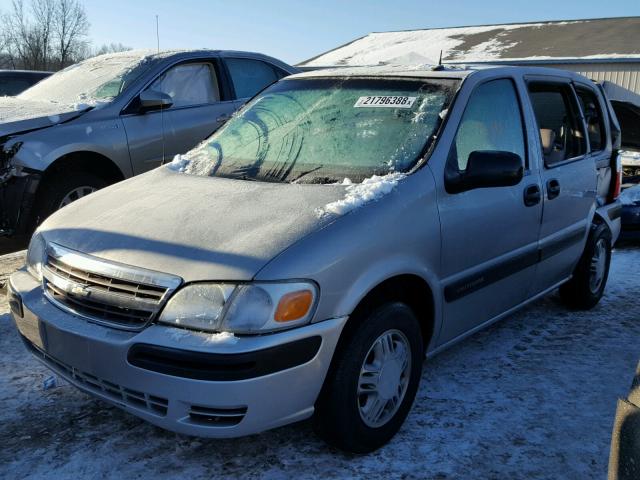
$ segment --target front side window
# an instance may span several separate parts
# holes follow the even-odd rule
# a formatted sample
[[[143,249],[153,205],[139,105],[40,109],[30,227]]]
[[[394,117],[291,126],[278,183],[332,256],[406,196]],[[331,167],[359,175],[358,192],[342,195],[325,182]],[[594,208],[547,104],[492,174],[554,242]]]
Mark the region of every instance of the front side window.
[[[464,172],[467,167],[469,155],[475,151],[499,151],[515,153],[525,160],[525,139],[520,106],[515,87],[512,81],[507,79],[499,79],[482,84],[472,94],[467,104],[450,153],[448,164],[459,172]]]
[[[149,89],[162,92],[168,94],[173,100],[173,107],[181,107],[210,104],[220,100],[220,95],[215,71],[213,65],[209,63],[189,63],[176,66],[167,71],[157,79],[150,85]]]
[[[272,67],[266,63],[261,61],[249,59],[235,59],[229,58],[226,62],[236,94],[236,98],[248,98],[252,97],[261,90],[280,79],[281,75]]]
[[[440,125],[442,111],[447,108],[458,82],[453,80],[415,80],[336,78],[284,80],[266,89],[204,143],[184,156],[178,168],[183,173],[275,182],[334,183],[345,181],[360,182],[370,176],[409,171],[418,160]]]
[[[586,154],[586,141],[582,127],[582,121],[569,84],[534,82],[529,85],[529,94],[539,130],[545,164],[549,166]]]
[[[585,120],[591,151],[595,152],[603,149],[605,145],[605,134],[602,114],[598,100],[593,91],[578,87],[576,91]]]

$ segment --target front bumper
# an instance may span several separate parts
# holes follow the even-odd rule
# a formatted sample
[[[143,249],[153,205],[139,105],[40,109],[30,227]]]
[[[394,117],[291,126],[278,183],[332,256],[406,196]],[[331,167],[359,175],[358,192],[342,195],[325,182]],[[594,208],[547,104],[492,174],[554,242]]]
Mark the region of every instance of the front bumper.
[[[31,223],[30,221],[34,203],[36,191],[40,182],[41,174],[32,173],[25,176],[17,177],[12,177],[0,184],[0,237],[28,234]]]
[[[239,337],[217,343],[211,337],[196,332],[158,325],[153,325],[140,332],[129,332],[93,324],[57,308],[44,297],[40,283],[23,270],[11,275],[9,286],[10,303],[15,324],[30,351],[47,366],[76,386],[162,428],[185,434],[209,437],[235,437],[255,433],[310,417],[347,317],[332,319],[291,330],[268,335]],[[202,358],[214,362],[210,369],[202,367]],[[139,361],[141,347],[148,355]],[[187,358],[186,364],[175,359]],[[230,363],[227,371],[224,366],[225,361]],[[275,352],[277,357],[268,357]]]

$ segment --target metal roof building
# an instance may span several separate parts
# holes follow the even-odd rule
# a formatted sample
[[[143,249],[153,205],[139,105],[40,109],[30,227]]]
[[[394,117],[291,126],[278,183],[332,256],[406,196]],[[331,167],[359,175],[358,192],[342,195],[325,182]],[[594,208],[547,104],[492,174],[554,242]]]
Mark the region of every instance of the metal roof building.
[[[493,25],[386,32],[374,32],[301,63],[302,67],[348,66],[390,64],[436,64],[441,54],[443,63],[476,63],[536,65],[572,70],[598,81],[605,82],[605,87],[615,107],[623,128],[623,139],[627,145],[640,149],[640,17],[610,18]]]

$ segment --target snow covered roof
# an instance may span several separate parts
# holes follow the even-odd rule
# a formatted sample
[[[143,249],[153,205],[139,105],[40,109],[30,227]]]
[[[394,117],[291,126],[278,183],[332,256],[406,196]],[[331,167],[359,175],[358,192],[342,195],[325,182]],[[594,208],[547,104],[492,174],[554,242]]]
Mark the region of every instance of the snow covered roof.
[[[351,76],[384,76],[407,77],[451,78],[460,79],[466,77],[475,70],[486,68],[483,66],[467,65],[449,66],[442,70],[434,70],[434,64],[430,63],[425,64],[407,65],[397,64],[366,66],[342,67],[333,68],[313,69],[289,76],[287,79],[291,79],[317,77],[329,77],[336,76],[340,77]]]
[[[442,50],[443,61],[467,63],[516,60],[617,59],[640,59],[640,17],[614,18],[461,27],[389,32],[374,32],[301,63],[299,66],[316,67],[339,65],[349,66],[391,64],[436,64]]]

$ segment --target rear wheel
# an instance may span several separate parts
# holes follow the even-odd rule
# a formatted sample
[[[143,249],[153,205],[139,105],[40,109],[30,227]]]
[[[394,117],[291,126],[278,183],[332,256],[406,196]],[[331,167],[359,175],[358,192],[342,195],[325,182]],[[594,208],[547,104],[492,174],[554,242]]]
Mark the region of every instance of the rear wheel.
[[[70,172],[57,172],[45,180],[38,193],[34,214],[34,228],[36,227],[50,215],[61,208],[102,188],[108,185],[108,182],[96,175],[88,172],[76,171]]]
[[[570,307],[585,310],[593,308],[600,300],[604,292],[609,272],[611,258],[612,240],[611,233],[606,224],[600,224],[592,226],[585,249],[570,281],[560,287],[561,298]]]
[[[349,336],[336,354],[332,368],[316,406],[315,427],[319,435],[329,443],[341,449],[357,453],[371,452],[387,443],[401,427],[413,403],[421,375],[423,358],[423,342],[418,321],[412,310],[404,303],[388,303],[372,310],[361,319],[355,318],[349,321],[359,321],[359,326]]]

